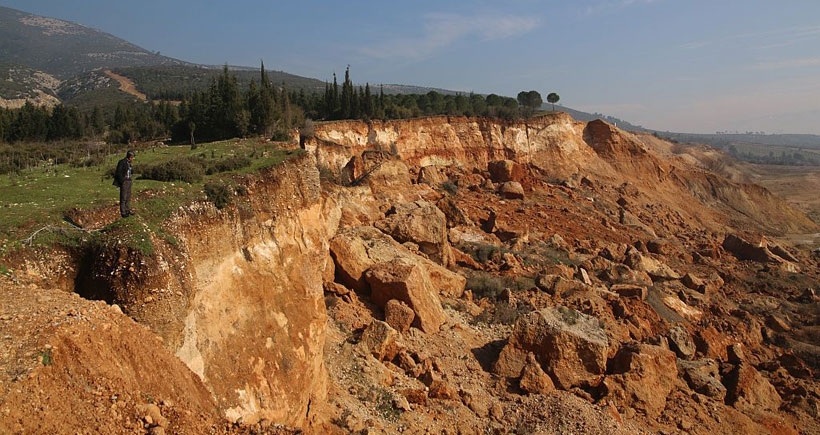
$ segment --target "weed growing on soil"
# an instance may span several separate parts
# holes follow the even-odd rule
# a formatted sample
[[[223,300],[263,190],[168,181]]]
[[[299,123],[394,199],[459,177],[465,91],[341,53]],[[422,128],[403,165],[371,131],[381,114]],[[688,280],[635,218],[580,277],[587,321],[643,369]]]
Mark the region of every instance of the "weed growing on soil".
[[[38,358],[42,365],[46,366],[50,366],[52,363],[52,349],[50,348],[46,348],[38,353]]]
[[[390,421],[397,421],[402,411],[395,407],[392,394],[387,390],[379,388],[376,406],[381,416]]]

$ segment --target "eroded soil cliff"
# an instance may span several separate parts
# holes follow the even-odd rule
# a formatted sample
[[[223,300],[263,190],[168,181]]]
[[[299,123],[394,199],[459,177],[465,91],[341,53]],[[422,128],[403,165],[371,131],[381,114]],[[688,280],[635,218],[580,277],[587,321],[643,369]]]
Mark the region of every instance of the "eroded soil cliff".
[[[297,430],[320,433],[819,433],[820,365],[817,336],[819,260],[810,246],[790,246],[776,237],[785,233],[817,233],[816,224],[762,187],[734,182],[712,171],[700,156],[669,152],[665,141],[623,132],[603,122],[579,123],[560,113],[523,122],[443,117],[387,122],[338,122],[317,125],[313,137],[303,139],[307,154],[274,169],[238,180],[247,193],[222,211],[204,202],[183,207],[165,224],[154,255],[145,257],[128,250],[30,252],[16,260],[13,276],[4,281],[0,329],[4,343],[0,381],[0,433],[284,433]]]

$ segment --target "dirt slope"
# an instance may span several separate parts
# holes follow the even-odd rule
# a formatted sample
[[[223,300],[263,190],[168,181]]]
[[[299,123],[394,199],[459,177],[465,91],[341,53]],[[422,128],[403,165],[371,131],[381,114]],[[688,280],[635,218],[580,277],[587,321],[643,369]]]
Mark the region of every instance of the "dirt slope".
[[[132,80],[128,78],[121,75],[115,73],[109,70],[104,70],[105,74],[119,83],[120,90],[126,93],[134,96],[141,101],[147,101],[147,96],[143,93],[137,90],[135,85]]]
[[[158,241],[157,255],[146,258],[119,248],[103,252],[30,252],[18,258],[0,290],[3,348],[0,381],[0,433],[289,433],[284,423],[311,433],[582,433],[605,434],[650,433],[820,433],[820,349],[816,342],[820,305],[820,258],[808,248],[783,245],[761,235],[790,231],[817,232],[816,224],[765,189],[732,181],[709,170],[699,156],[675,154],[669,145],[618,130],[602,122],[577,123],[562,114],[523,122],[444,117],[392,122],[321,124],[305,143],[309,155],[260,175],[236,179],[248,193],[223,211],[206,202],[183,207],[162,228],[176,237],[176,244]],[[533,321],[546,313],[562,313],[546,326]],[[94,295],[120,307],[82,299],[77,294]]]

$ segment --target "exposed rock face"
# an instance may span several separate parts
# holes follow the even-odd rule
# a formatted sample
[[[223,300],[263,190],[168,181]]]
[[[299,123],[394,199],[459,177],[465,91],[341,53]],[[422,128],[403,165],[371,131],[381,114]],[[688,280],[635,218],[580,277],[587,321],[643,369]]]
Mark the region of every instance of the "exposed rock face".
[[[523,167],[514,161],[508,160],[497,160],[489,163],[488,168],[492,181],[496,183],[512,182],[516,182],[520,183],[525,177],[525,171]]]
[[[678,324],[670,328],[670,329],[667,335],[670,343],[670,347],[675,351],[680,358],[685,359],[690,359],[695,355],[696,349],[693,339],[687,330],[682,325]]]
[[[723,401],[726,395],[726,388],[721,382],[718,362],[711,359],[704,359],[702,360],[690,361],[678,360],[678,369],[681,376],[687,383],[690,388],[698,393],[718,400]]]
[[[415,313],[412,308],[411,308],[401,301],[397,299],[388,300],[384,307],[385,317],[385,322],[401,333],[407,332],[415,320]]]
[[[359,344],[365,352],[369,353],[375,358],[379,360],[389,360],[395,357],[402,348],[398,343],[399,333],[385,322],[374,320],[371,324],[367,326],[362,334]]]
[[[117,326],[95,315],[82,334],[55,342],[53,368],[31,357],[43,342],[19,343],[18,332],[37,333],[31,324],[54,328],[65,322],[86,323],[87,312],[53,310],[43,317],[7,311],[28,289],[20,286],[0,304],[0,338],[13,344],[0,348],[0,365],[11,368],[0,372],[0,433],[37,432],[36,411],[49,405],[61,383],[78,395],[82,415],[95,415],[87,431],[109,433],[165,430],[189,433],[266,432],[268,423],[299,425],[311,433],[409,432],[550,433],[560,430],[588,433],[798,433],[792,425],[819,434],[814,308],[815,257],[766,245],[770,252],[787,262],[759,265],[734,261],[719,247],[728,222],[770,224],[789,213],[771,210],[761,218],[754,208],[781,203],[752,188],[743,188],[680,163],[689,155],[665,159],[643,139],[599,121],[586,126],[559,115],[518,122],[447,118],[367,123],[349,122],[321,124],[318,137],[306,144],[325,169],[346,170],[346,177],[322,179],[322,195],[310,157],[239,181],[249,189],[239,206],[219,211],[205,202],[183,207],[165,229],[177,239],[173,246],[158,240],[155,258],[122,249],[86,253],[94,262],[90,273],[79,265],[52,281],[90,296],[118,302],[127,315],[150,327],[163,341]],[[388,222],[404,206],[414,207],[403,219],[413,220],[421,198],[445,211],[450,242],[460,247],[457,274],[436,263],[425,231],[403,238],[402,222]],[[125,340],[125,370],[162,372],[143,384],[109,363],[110,372],[59,358],[108,360],[120,336],[131,334],[148,345],[158,367],[149,366],[133,340]],[[515,164],[524,170],[525,200],[499,200],[496,179],[517,178]],[[61,270],[71,257],[64,251],[39,264],[36,272]],[[793,276],[772,265],[788,264],[799,258],[808,272]],[[163,394],[154,407],[134,402],[155,390]],[[248,424],[240,428],[210,419],[215,414]],[[84,422],[73,415],[65,419],[74,431],[85,431]],[[175,351],[196,374],[169,360]],[[504,161],[502,175],[489,173],[493,161]],[[118,382],[133,396],[120,402]],[[26,376],[19,361],[39,366]],[[97,422],[109,417],[132,426]],[[459,272],[470,276],[469,293]],[[331,374],[324,400],[325,369]],[[326,426],[304,427],[319,418]],[[17,420],[34,424],[18,431]],[[167,373],[169,386],[155,382]],[[188,402],[178,388],[193,392]],[[435,233],[444,227],[436,214]],[[749,211],[740,218],[729,209]]]
[[[523,369],[519,383],[520,388],[528,393],[547,394],[555,389],[555,385],[549,376],[545,373],[536,359],[533,353],[529,353],[527,357],[525,365]]]
[[[411,120],[362,122],[350,121],[316,124],[314,137],[305,143],[305,148],[316,155],[319,165],[335,172],[341,171],[353,156],[360,156],[365,150],[394,150],[406,164],[415,167],[438,166],[485,171],[493,161],[510,160],[536,169],[548,177],[568,180],[576,178],[578,173],[593,173],[615,184],[626,182],[652,185],[640,202],[650,204],[670,195],[701,202],[720,203],[778,232],[816,232],[817,225],[764,189],[753,185],[739,185],[715,175],[671,165],[648,152],[636,137],[600,120],[587,123],[574,122],[567,114],[551,114],[523,121],[505,121],[460,117],[433,117]],[[697,220],[706,227],[719,230],[723,225],[713,212],[706,212],[686,199],[675,203],[676,212]],[[667,222],[672,230],[675,222]]]
[[[606,368],[606,359],[608,340],[597,319],[564,307],[541,309],[521,317],[516,323],[508,343],[502,351],[495,365],[495,372],[501,376],[518,377],[525,365],[527,354],[532,352],[545,371],[552,377],[557,387],[566,389],[586,383],[597,383]]]
[[[780,396],[770,382],[765,378],[751,365],[741,363],[732,370],[724,379],[727,389],[726,402],[738,409],[749,411],[757,410],[770,411],[776,410],[780,407],[782,400]]]
[[[676,359],[674,353],[661,347],[631,342],[623,346],[613,359],[613,375],[607,376],[605,383],[609,396],[622,406],[630,406],[645,413],[652,418],[659,416],[666,404],[667,397],[675,386],[677,380]]]
[[[437,332],[447,318],[443,310],[436,290],[419,263],[401,258],[397,258],[388,262],[378,264],[369,269],[366,273],[366,279],[371,289],[371,301],[384,308],[388,301],[395,299],[404,302],[416,313],[412,324],[427,333]]]
[[[236,181],[244,186],[248,194],[240,199],[242,207],[228,207],[220,211],[210,203],[194,202],[178,209],[163,225],[163,231],[174,236],[174,246],[158,238],[152,240],[157,253],[149,256],[125,249],[112,249],[94,252],[89,263],[75,281],[77,293],[118,303],[125,314],[149,328],[162,339],[164,346],[186,364],[212,394],[223,417],[252,424],[260,420],[276,421],[293,426],[303,426],[313,415],[309,403],[324,401],[327,385],[323,354],[325,338],[326,312],[323,297],[322,277],[329,264],[328,241],[338,219],[338,208],[324,208],[320,196],[319,175],[313,155],[303,155],[272,168]]]
[[[501,197],[507,199],[524,199],[525,195],[524,190],[522,186],[519,182],[512,181],[503,182],[500,186],[498,190]]]
[[[259,200],[250,204],[254,212],[247,215],[217,210],[211,206],[191,209],[179,216],[173,224],[190,260],[184,269],[190,273],[191,292],[188,313],[172,320],[180,322],[181,341],[169,336],[168,342],[177,343],[176,353],[213,391],[228,419],[248,421],[266,419],[296,426],[303,426],[311,401],[322,401],[326,390],[326,374],[322,356],[326,315],[321,281],[326,265],[329,235],[333,229],[333,210],[323,210],[319,195],[319,179],[313,158],[306,158],[275,168],[262,179],[250,182],[246,188]]]
[[[414,263],[420,266],[420,270],[431,282],[432,287],[442,294],[453,297],[459,297],[463,292],[466,278],[451,271],[411,252],[391,238],[374,227],[354,227],[341,230],[330,242],[330,251],[336,265],[337,275],[341,282],[350,288],[366,293],[371,292],[364,273],[373,266],[399,258],[408,263]]]
[[[421,200],[411,203],[395,204],[383,220],[377,222],[375,226],[391,236],[396,240],[401,243],[410,241],[418,245],[420,250],[434,261],[446,267],[453,263],[453,255],[447,234],[447,221],[444,213],[433,204],[426,201]]]
[[[757,244],[753,244],[734,234],[728,234],[723,242],[723,248],[730,252],[741,260],[749,260],[764,263],[773,263],[781,265],[782,268],[790,272],[799,272],[799,267],[793,263],[796,259],[787,251],[781,247],[774,245],[773,249],[781,254],[779,255],[770,250],[765,239],[763,239]]]

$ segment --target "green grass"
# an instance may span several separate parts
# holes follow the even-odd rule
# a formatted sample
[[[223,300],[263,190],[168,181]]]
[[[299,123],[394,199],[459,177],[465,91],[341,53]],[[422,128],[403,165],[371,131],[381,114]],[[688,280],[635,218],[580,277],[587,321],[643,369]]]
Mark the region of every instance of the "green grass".
[[[142,242],[144,228],[173,243],[173,236],[162,233],[161,223],[183,204],[205,198],[203,187],[205,183],[227,179],[234,175],[254,173],[264,168],[276,165],[293,156],[300,154],[300,150],[282,150],[278,145],[254,140],[234,140],[202,144],[194,151],[188,146],[152,147],[137,148],[137,155],[133,164],[136,177],[132,189],[132,207],[139,216],[112,223],[106,230],[117,231],[119,226],[132,226],[124,230],[138,238],[133,241],[138,245]],[[4,246],[12,245],[30,236],[34,231],[47,225],[62,225],[65,212],[73,208],[85,209],[101,207],[117,207],[119,190],[112,184],[111,174],[122,153],[107,155],[100,166],[81,168],[64,165],[43,165],[14,174],[0,175],[0,237],[4,242]],[[167,182],[139,179],[140,168],[188,156],[199,156],[208,160],[218,161],[234,156],[250,157],[251,165],[231,171],[207,175],[197,183]],[[148,190],[154,194],[140,198]],[[129,222],[139,220],[141,225]],[[144,245],[140,250],[147,249]]]

